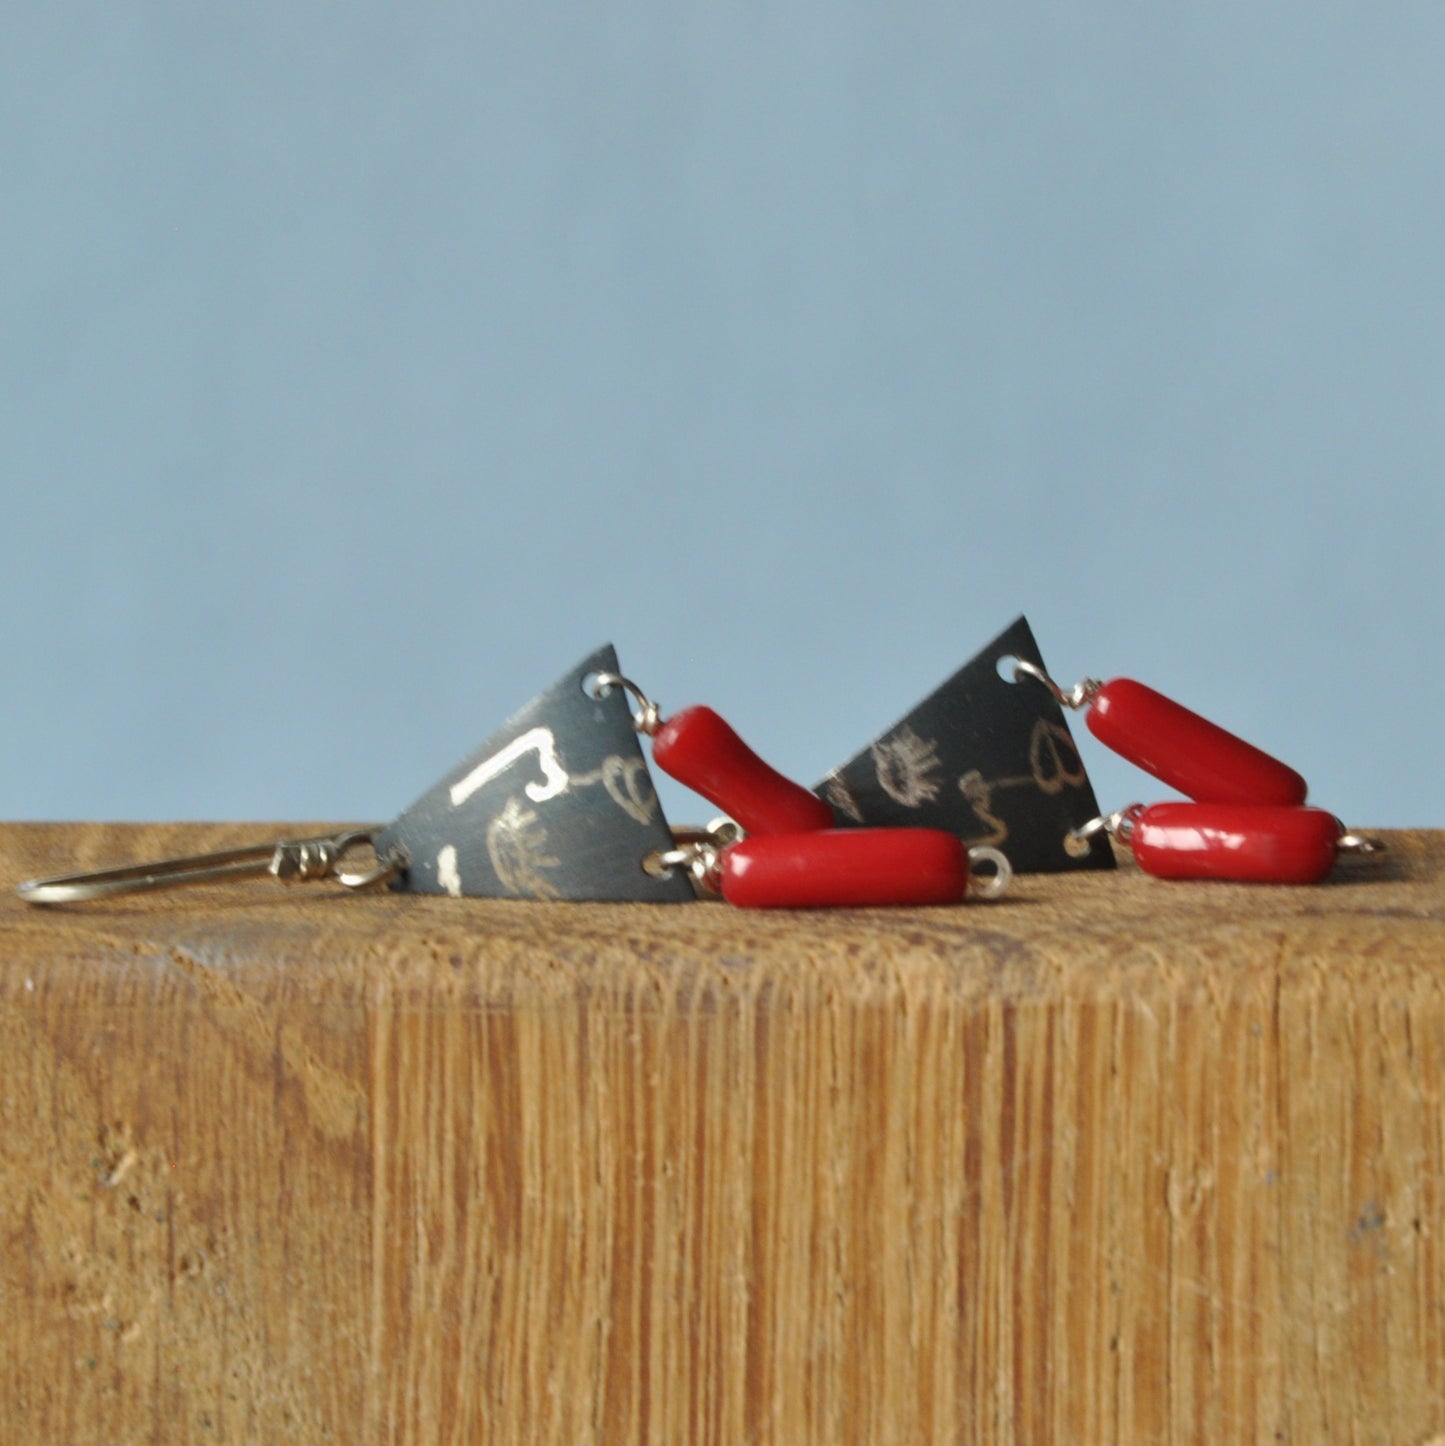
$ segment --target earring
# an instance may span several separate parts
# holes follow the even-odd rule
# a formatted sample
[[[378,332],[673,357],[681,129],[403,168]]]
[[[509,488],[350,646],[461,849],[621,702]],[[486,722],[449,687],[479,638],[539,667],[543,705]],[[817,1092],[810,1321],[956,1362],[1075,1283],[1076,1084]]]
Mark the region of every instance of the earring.
[[[385,827],[352,830],[329,838],[277,841],[223,853],[25,883],[18,892],[33,903],[64,903],[147,889],[266,874],[284,883],[332,879],[351,889],[386,885],[396,892],[506,898],[687,902],[695,897],[686,875],[645,872],[642,859],[675,848],[622,697],[596,697],[585,687],[590,677],[618,669],[616,651],[609,645],[596,650],[516,713],[475,750]],[[349,864],[369,845],[376,859],[368,868]]]
[[[267,874],[284,883],[331,878],[350,889],[386,885],[397,892],[507,898],[676,902],[694,900],[698,888],[746,908],[957,903],[969,892],[993,898],[1010,880],[1008,859],[988,847],[969,848],[952,833],[927,829],[834,831],[830,805],[769,767],[713,709],[695,706],[664,722],[658,707],[621,674],[611,645],[596,650],[521,710],[389,824],[318,839],[284,840],[213,854],[29,882],[19,887],[21,896],[36,904],[65,903],[175,885]],[[639,745],[639,734],[651,737],[657,764],[733,815],[707,830],[669,830]],[[376,858],[370,867],[351,867],[347,860],[369,846]],[[636,715],[628,712],[627,693],[639,700]]]
[[[623,697],[593,690],[591,680],[618,670],[616,650],[608,644],[594,651],[528,704],[376,835],[377,854],[400,865],[390,887],[404,892],[533,899],[687,902],[693,894],[685,879],[644,873],[638,861],[674,845]]]

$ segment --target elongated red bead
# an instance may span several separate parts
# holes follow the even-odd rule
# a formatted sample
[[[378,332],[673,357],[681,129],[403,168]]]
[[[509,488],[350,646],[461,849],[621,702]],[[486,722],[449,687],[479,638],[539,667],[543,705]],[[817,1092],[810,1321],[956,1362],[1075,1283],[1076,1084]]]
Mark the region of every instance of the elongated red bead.
[[[1140,866],[1151,875],[1173,879],[1214,879],[1301,884],[1317,882],[1329,873],[1335,861],[1342,832],[1339,820],[1322,808],[1305,807],[1172,803],[1154,804],[1135,817],[1129,843]]]
[[[1149,687],[1121,677],[1103,684],[1090,705],[1085,719],[1090,730],[1101,742],[1170,786],[1200,802],[1302,805],[1307,797],[1307,782],[1287,765]]]
[[[802,833],[831,828],[834,822],[831,807],[814,793],[784,777],[759,757],[715,711],[703,705],[681,710],[662,725],[653,738],[653,757],[663,770],[722,809],[750,834],[764,835]]]
[[[723,898],[743,907],[825,907],[953,904],[962,900],[968,888],[969,866],[965,847],[958,837],[939,830],[904,828],[859,828],[786,836],[750,837],[721,850],[719,860]]]

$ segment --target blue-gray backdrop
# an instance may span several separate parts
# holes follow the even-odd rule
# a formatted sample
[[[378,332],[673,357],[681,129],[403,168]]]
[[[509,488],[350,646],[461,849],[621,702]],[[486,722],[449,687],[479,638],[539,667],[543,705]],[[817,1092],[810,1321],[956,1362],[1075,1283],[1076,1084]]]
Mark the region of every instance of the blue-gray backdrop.
[[[921,4],[627,0],[607,6],[310,0],[17,3],[0,13],[0,677],[0,816],[64,818],[385,818],[525,700],[604,639],[667,705],[710,700],[781,766],[810,780],[849,754],[1023,610],[1058,675],[1127,673],[1149,681],[1295,762],[1323,802],[1357,825],[1445,825],[1440,647],[1445,457],[1445,8],[1437,4]],[[1086,738],[1082,745],[1106,805],[1159,791]]]

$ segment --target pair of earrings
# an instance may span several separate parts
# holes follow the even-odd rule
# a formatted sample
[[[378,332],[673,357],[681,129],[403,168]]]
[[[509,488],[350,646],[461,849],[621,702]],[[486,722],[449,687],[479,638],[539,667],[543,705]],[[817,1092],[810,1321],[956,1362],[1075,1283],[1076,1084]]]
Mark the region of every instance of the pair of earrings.
[[[1318,882],[1330,872],[1341,852],[1375,853],[1383,846],[1376,840],[1348,832],[1338,818],[1324,809],[1306,806],[1307,783],[1296,770],[1147,686],[1130,679],[1084,680],[1066,691],[1039,666],[1021,659],[1015,666],[1016,679],[1036,679],[1065,707],[1085,710],[1086,725],[1101,742],[1192,801],[1134,805],[1094,819],[1075,832],[1082,839],[1105,833],[1128,845],[1141,868],[1157,877],[1303,884]]]
[[[33,903],[63,903],[152,888],[262,874],[287,882],[331,879],[352,888],[384,885],[403,892],[512,898],[681,902],[711,891],[743,907],[942,903],[1002,892],[1013,871],[1114,867],[1109,841],[1076,838],[1076,830],[1099,811],[1058,702],[1047,691],[1018,689],[998,673],[1000,659],[1017,656],[1043,666],[1026,620],[1021,618],[908,714],[810,791],[769,768],[712,709],[691,707],[669,718],[621,673],[613,647],[599,648],[531,702],[388,825],[316,839],[286,840],[221,853],[27,883],[19,891]],[[639,742],[649,736],[655,763],[730,815],[706,830],[671,830],[664,819]]]
[[[1141,867],[1160,876],[1312,881],[1328,871],[1340,849],[1369,847],[1322,810],[1304,808],[1304,782],[1291,769],[1144,686],[1123,678],[1064,690],[1051,680],[1022,616],[911,711],[809,791],[775,772],[711,708],[691,707],[669,718],[621,672],[612,646],[600,648],[529,704],[387,826],[23,884],[19,893],[34,903],[59,903],[178,884],[266,873],[283,882],[331,878],[348,887],[458,896],[680,902],[713,892],[736,905],[761,907],[948,903],[1002,892],[1013,873],[1114,868],[1111,835],[1130,844]],[[1063,709],[1085,708],[1088,727],[1101,740],[1196,801],[1101,815]],[[654,763],[729,815],[707,829],[672,831],[665,820],[638,740],[651,738]]]

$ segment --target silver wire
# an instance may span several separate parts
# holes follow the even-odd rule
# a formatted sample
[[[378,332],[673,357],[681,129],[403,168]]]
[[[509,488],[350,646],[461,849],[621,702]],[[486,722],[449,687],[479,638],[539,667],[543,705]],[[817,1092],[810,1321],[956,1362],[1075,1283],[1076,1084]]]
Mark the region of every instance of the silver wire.
[[[345,869],[341,866],[351,851],[373,845],[378,828],[355,828],[320,838],[275,841],[216,852],[28,881],[16,887],[18,895],[30,904],[47,905],[89,901],[119,895],[267,875],[284,884],[332,879],[349,889],[364,889],[392,880],[404,867],[400,856],[381,858],[370,868]]]
[[[1010,886],[1013,876],[1013,868],[1006,856],[997,849],[986,846],[975,846],[968,849],[970,885],[969,892],[979,899],[990,900],[998,897]],[[981,876],[977,872],[977,865],[981,863],[993,864],[993,873]]]
[[[1068,689],[1063,688],[1040,666],[1024,659],[1015,658],[1013,670],[1015,682],[1026,676],[1041,683],[1048,689],[1060,706],[1075,709],[1083,708],[1091,702],[1103,686],[1099,680],[1086,678]]]
[[[1106,815],[1099,816],[1073,829],[1066,837],[1085,843],[1102,832],[1125,843],[1129,842],[1137,819],[1143,806],[1136,803]]]
[[[599,700],[607,696],[615,689],[620,688],[637,700],[637,710],[633,715],[633,725],[640,734],[650,737],[658,732],[663,722],[659,706],[634,682],[623,675],[609,672],[599,672],[592,678],[588,691],[593,698]]]

